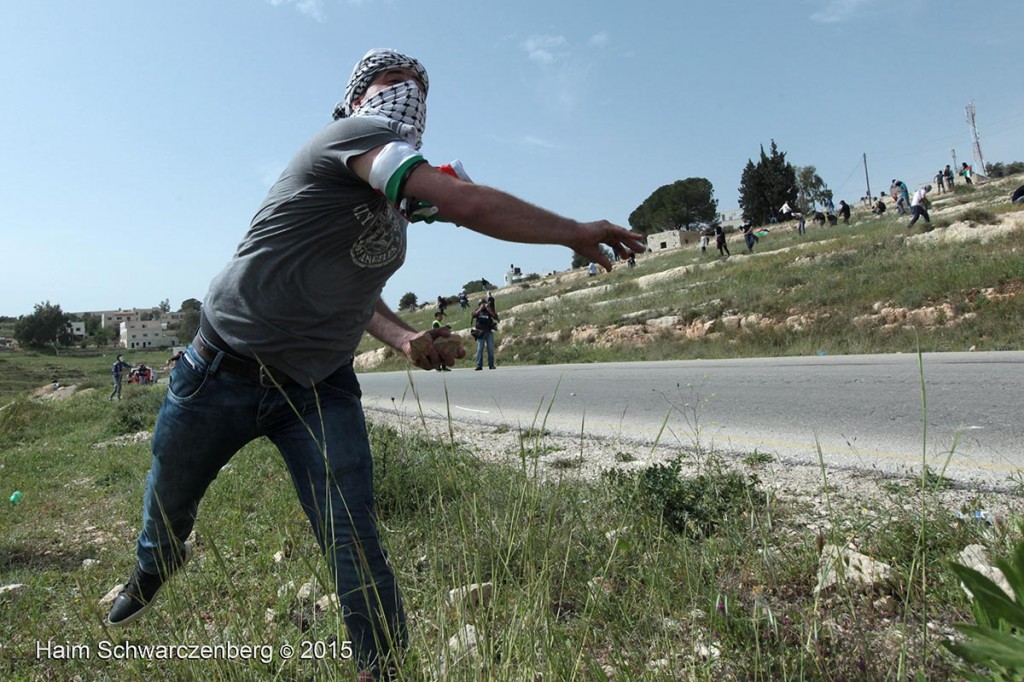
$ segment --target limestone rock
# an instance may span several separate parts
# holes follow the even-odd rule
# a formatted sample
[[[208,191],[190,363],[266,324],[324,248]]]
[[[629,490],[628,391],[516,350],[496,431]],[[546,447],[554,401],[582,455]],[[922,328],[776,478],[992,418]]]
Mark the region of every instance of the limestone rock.
[[[828,544],[823,547],[819,565],[818,582],[814,589],[815,594],[830,592],[842,581],[854,588],[866,591],[881,585],[890,579],[891,566],[860,553],[852,546],[841,548],[836,545]]]
[[[456,607],[463,606],[469,608],[485,608],[490,604],[493,594],[493,583],[488,582],[484,583],[475,583],[450,590],[448,599],[450,604]]]
[[[1013,598],[1013,591],[1002,571],[997,567],[992,565],[985,547],[979,544],[972,544],[964,548],[960,553],[960,560],[962,564],[977,571],[991,580],[997,585],[1009,596]],[[973,599],[973,594],[961,582],[961,587],[969,597]]]

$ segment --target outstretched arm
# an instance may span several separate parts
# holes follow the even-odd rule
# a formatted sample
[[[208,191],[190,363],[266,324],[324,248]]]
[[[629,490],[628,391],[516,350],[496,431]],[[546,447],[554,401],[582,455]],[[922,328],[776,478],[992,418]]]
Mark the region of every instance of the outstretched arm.
[[[464,181],[441,172],[423,162],[412,170],[404,185],[404,195],[427,201],[437,207],[440,218],[495,238],[513,242],[563,245],[610,270],[611,262],[600,248],[602,244],[608,246],[621,258],[627,258],[631,252],[642,252],[647,249],[643,237],[604,220],[581,223],[528,203],[500,190]],[[368,179],[379,148],[355,158],[350,162],[353,170],[363,179]]]

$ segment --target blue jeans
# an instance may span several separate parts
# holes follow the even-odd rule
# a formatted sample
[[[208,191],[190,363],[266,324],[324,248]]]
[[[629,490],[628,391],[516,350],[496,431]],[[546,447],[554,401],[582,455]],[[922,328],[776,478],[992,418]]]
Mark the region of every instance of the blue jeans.
[[[913,216],[906,228],[911,228],[917,221],[920,217],[924,217],[926,223],[930,223],[930,217],[926,209],[922,205],[911,206]]]
[[[113,388],[108,400],[113,400],[116,396],[120,401],[122,390],[122,374],[116,374],[112,375],[113,379]]]
[[[476,368],[481,369],[482,365],[484,349],[486,347],[488,362],[488,367],[494,367],[494,348],[493,331],[487,331],[477,339]]]
[[[373,492],[373,468],[358,382],[350,364],[310,389],[293,383],[280,387],[262,385],[218,369],[220,354],[209,366],[190,345],[170,374],[169,387],[159,413],[152,443],[153,456],[144,498],[143,527],[136,546],[140,569],[156,574],[165,560],[172,569],[194,524],[200,500],[222,467],[247,443],[264,435],[277,446],[289,471],[299,502],[329,563],[359,669],[371,669],[407,644],[405,616],[397,584],[378,535]]]

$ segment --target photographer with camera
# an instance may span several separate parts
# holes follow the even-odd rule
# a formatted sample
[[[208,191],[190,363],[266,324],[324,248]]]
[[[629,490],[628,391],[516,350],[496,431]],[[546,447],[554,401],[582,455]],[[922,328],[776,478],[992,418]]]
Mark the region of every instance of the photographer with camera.
[[[493,332],[497,329],[499,318],[492,305],[485,299],[481,299],[477,308],[472,314],[474,326],[470,333],[477,340],[476,371],[482,370],[483,351],[486,345],[489,369],[495,369]]]

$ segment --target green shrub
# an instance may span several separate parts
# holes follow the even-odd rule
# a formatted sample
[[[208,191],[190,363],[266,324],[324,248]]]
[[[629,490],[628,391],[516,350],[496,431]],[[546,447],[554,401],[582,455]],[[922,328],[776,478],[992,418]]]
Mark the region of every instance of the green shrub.
[[[0,406],[0,446],[8,446],[28,437],[32,422],[47,411],[41,403],[19,399]]]
[[[656,464],[642,470],[633,472],[612,471],[604,473],[604,478],[611,486],[624,507],[641,509],[660,518],[674,531],[694,539],[711,536],[723,521],[741,514],[749,509],[753,500],[758,498],[755,479],[733,472],[712,469],[693,478],[680,478],[683,462],[678,458],[667,464]]]
[[[130,386],[125,388],[124,397],[118,404],[111,423],[111,432],[117,435],[129,434],[152,429],[155,425],[157,414],[165,392],[154,387],[138,387]]]

